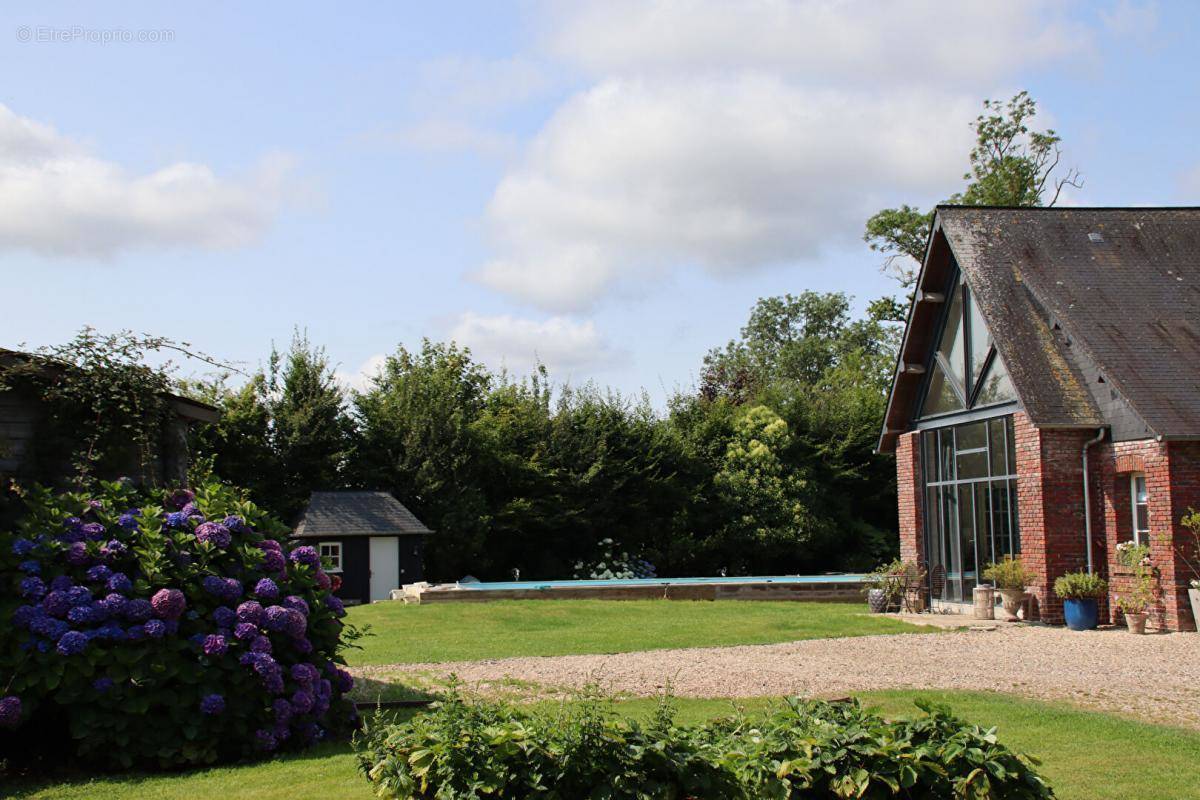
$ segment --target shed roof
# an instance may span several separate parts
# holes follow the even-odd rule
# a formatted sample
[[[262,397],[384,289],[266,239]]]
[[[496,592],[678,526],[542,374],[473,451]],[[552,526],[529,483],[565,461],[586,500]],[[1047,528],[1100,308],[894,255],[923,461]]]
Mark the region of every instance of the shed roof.
[[[421,535],[433,533],[389,493],[370,491],[331,491],[312,493],[309,504],[293,535],[302,538],[365,536]]]
[[[937,307],[918,301],[921,292],[941,291],[956,261],[971,288],[1027,414],[1038,427],[1100,426],[1107,422],[1083,376],[1082,364],[1088,361],[1156,435],[1166,438],[1200,438],[1200,329],[1195,314],[1200,305],[1200,208],[1017,208],[938,206],[906,331],[879,448],[891,449],[899,432],[910,427],[922,380],[900,368],[904,363],[923,360],[936,333]]]

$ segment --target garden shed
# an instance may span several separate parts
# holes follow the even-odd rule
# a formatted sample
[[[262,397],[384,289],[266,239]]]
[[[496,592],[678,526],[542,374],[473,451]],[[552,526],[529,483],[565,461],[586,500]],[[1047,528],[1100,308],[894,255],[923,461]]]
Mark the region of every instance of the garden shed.
[[[345,601],[370,602],[389,599],[391,591],[406,583],[414,583],[423,580],[423,557],[424,537],[433,532],[389,493],[376,491],[324,491],[313,493],[293,536],[316,548],[327,564],[328,573],[340,576],[342,582],[337,594]]]

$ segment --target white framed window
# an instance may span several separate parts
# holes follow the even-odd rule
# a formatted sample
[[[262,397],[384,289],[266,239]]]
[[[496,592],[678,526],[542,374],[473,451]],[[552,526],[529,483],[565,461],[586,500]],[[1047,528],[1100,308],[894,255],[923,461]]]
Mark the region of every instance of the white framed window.
[[[1131,473],[1130,478],[1130,483],[1132,518],[1132,539],[1137,544],[1149,544],[1149,498],[1146,477],[1143,473]]]
[[[342,546],[341,542],[321,542],[319,545],[319,553],[323,563],[327,564],[326,571],[332,573],[342,573]]]

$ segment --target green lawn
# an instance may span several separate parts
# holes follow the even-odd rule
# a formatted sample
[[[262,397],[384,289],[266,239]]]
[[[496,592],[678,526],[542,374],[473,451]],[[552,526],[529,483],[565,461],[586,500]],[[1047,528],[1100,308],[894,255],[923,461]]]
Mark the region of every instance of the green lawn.
[[[1065,706],[988,693],[887,691],[864,694],[863,700],[891,715],[915,713],[911,700],[922,695],[950,705],[960,716],[979,724],[998,726],[1001,742],[1038,756],[1043,760],[1042,769],[1060,797],[1069,800],[1182,800],[1200,798],[1200,733],[1155,726]],[[305,754],[257,765],[219,768],[173,775],[133,776],[35,786],[26,783],[1,788],[13,791],[15,797],[49,800],[84,798],[91,800],[236,800],[240,798],[291,800],[295,798],[372,798],[369,786],[357,773],[348,745],[328,744]],[[729,713],[729,700],[678,700],[679,720],[693,722]],[[647,715],[655,704],[651,699],[620,703],[621,712],[637,716]],[[743,705],[760,707],[767,700],[751,700]]]
[[[937,629],[866,614],[866,603],[835,603],[637,600],[633,601],[578,600],[530,601],[417,605],[382,603],[351,608],[348,620],[358,626],[369,625],[374,635],[360,641],[364,649],[348,653],[350,665],[367,665],[488,659],[508,657],[630,652],[653,649],[771,643],[814,638],[933,631]]]

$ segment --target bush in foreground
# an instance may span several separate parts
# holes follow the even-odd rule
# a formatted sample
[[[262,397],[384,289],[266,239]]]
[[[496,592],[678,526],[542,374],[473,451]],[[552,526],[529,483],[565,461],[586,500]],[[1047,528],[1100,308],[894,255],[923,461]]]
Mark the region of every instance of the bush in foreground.
[[[594,700],[562,707],[553,712],[524,711],[510,705],[466,699],[455,692],[429,712],[399,725],[368,725],[356,743],[361,770],[382,798],[455,800],[472,798],[567,800],[589,797],[623,800],[650,798],[757,800],[764,798],[1051,798],[1054,794],[1033,768],[1034,761],[997,743],[994,730],[983,730],[952,717],[946,709],[922,706],[926,713],[916,719],[889,721],[862,708],[856,701],[834,702],[790,700],[784,705],[758,714],[736,716],[695,727],[676,727],[668,703],[645,725],[618,717],[608,704]]]
[[[55,494],[43,488],[29,492],[18,533],[0,533],[0,758],[19,768],[40,759],[60,764],[76,758],[101,767],[162,766],[207,763],[302,746],[350,728],[354,707],[342,697],[353,682],[339,664],[344,612],[312,547],[287,550],[282,527],[230,488],[214,483],[192,492],[141,494],[121,483],[107,483],[97,494]]]

